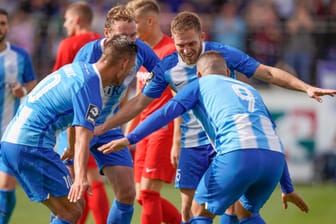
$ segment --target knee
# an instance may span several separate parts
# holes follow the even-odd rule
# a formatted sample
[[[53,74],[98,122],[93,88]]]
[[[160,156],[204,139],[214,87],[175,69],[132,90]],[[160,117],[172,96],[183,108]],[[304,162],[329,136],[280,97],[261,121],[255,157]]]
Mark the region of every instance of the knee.
[[[0,189],[7,190],[14,190],[16,186],[16,181],[15,177],[2,172],[0,172]]]
[[[63,219],[70,221],[72,223],[77,223],[79,220],[83,212],[85,204],[85,201],[82,199],[76,203],[69,207],[61,210],[56,216]]]
[[[136,191],[134,186],[128,186],[130,187],[120,189],[115,192],[115,196],[118,201],[122,203],[129,204],[133,204],[135,200],[136,196]]]

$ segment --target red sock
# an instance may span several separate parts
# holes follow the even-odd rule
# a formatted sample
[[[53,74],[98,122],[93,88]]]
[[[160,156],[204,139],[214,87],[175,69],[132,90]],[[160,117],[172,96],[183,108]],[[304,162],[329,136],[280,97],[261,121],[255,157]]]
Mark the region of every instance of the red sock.
[[[94,220],[95,220],[95,224],[106,224],[109,211],[109,202],[107,194],[103,182],[97,181],[99,182],[95,182],[91,183],[92,195],[88,197],[88,203],[87,203],[93,214]]]
[[[142,211],[141,216],[141,224],[161,224],[162,219],[162,215],[161,200],[160,193],[154,191],[148,190],[141,190]]]
[[[161,198],[162,216],[163,216],[162,221],[167,224],[180,224],[182,219],[181,217],[181,213],[179,211],[172,203],[165,199],[161,197],[160,200]]]
[[[85,204],[85,208],[84,206],[83,212],[78,222],[76,223],[79,224],[84,224],[87,218],[89,212],[88,199],[88,195],[86,192],[84,195]]]

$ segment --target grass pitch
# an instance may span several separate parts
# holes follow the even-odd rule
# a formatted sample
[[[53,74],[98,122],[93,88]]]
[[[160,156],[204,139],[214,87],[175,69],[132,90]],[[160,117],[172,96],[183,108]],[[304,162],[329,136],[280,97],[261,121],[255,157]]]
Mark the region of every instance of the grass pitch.
[[[310,210],[308,214],[300,212],[294,205],[290,204],[287,210],[283,209],[282,205],[280,189],[278,187],[270,199],[261,211],[261,214],[267,223],[274,224],[305,224],[328,223],[335,223],[336,213],[336,184],[326,184],[324,185],[296,185],[295,188],[300,195],[304,197],[305,201],[309,204]],[[49,223],[49,210],[41,204],[30,202],[20,187],[17,188],[17,204],[10,223],[13,224],[42,224]],[[178,190],[170,186],[165,186],[162,192],[163,196],[171,201],[179,208],[180,206],[180,199]],[[132,224],[139,224],[141,207],[136,203]],[[107,185],[107,190],[112,201],[113,195],[109,185]],[[86,224],[95,224],[90,214]],[[216,218],[214,223],[218,224],[220,219]]]

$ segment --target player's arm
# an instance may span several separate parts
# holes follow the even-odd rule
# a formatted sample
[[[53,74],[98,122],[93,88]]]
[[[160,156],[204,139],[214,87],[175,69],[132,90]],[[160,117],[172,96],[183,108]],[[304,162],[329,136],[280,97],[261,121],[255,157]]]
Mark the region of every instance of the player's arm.
[[[114,151],[117,151],[130,144],[135,144],[151,133],[168,124],[170,121],[184,113],[187,109],[176,101],[170,100],[162,107],[153,113],[149,116],[141,123],[130,133],[126,137],[115,141],[112,141],[98,148],[98,150],[106,154],[110,153]]]
[[[75,178],[68,195],[68,199],[72,202],[78,201],[89,188],[89,183],[87,179],[87,166],[89,154],[89,148],[90,142],[93,136],[92,131],[87,128],[80,126],[75,126],[74,160],[74,168]]]
[[[294,191],[294,187],[291,180],[287,164],[286,162],[285,165],[282,176],[280,180],[280,184],[282,192],[282,201],[285,209],[287,209],[288,205],[287,201],[288,202],[290,202],[296,205],[300,210],[304,212],[308,212],[309,209],[307,204],[306,203],[300,195]]]
[[[268,83],[276,85],[285,88],[304,92],[310,97],[318,101],[318,102],[322,102],[321,96],[327,95],[332,96],[336,95],[336,90],[330,89],[324,89],[315,87],[308,84],[287,72],[278,68],[264,65],[260,64],[255,71],[253,76],[256,78]]]
[[[135,117],[137,115],[152,102],[154,98],[152,98],[148,97],[141,93],[134,97],[130,100],[125,103],[116,114],[112,116],[103,123],[103,124],[96,127],[94,132],[95,136],[96,136],[100,135],[113,128],[117,126],[119,126],[129,121]]]

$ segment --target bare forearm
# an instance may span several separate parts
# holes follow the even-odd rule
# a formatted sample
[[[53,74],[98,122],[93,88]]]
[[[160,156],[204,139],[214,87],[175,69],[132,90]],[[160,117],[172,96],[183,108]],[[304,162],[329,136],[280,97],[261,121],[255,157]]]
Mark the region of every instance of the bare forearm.
[[[110,129],[114,128],[123,124],[129,121],[138,115],[143,109],[147,107],[147,106],[154,99],[144,96],[144,95],[140,93],[135,97],[130,100],[126,103],[123,106],[119,111],[119,112],[107,119],[102,126],[103,127],[103,131],[105,132]]]

